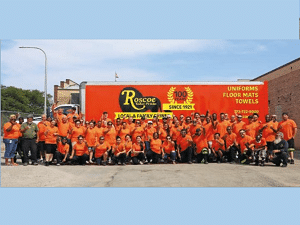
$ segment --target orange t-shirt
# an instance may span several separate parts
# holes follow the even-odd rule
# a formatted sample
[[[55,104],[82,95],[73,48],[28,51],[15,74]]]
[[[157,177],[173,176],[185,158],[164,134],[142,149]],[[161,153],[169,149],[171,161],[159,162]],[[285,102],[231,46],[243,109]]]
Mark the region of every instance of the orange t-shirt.
[[[257,124],[253,122],[252,123],[244,126],[244,128],[246,131],[246,135],[251,136],[249,137],[255,138],[257,132],[256,127],[257,129]]]
[[[220,133],[220,137],[223,137],[227,132],[227,127],[231,125],[230,124],[228,121],[224,120],[222,121],[220,121],[217,126],[217,133]]]
[[[84,129],[82,127],[76,128],[78,127],[73,127],[71,131],[71,142],[77,142],[78,136],[82,135],[84,138],[85,133]]]
[[[227,133],[222,137],[225,137],[226,146],[227,148],[232,145],[233,145],[236,140],[237,140],[237,136],[236,134],[232,132],[231,134]]]
[[[54,133],[58,133],[58,128],[54,126],[54,127],[49,126],[49,128],[48,126],[45,132],[49,131],[48,132],[46,136],[45,134],[45,144],[56,144],[56,135],[55,137]]]
[[[136,126],[135,123],[131,123],[130,125],[128,122],[127,127],[130,131],[131,132],[135,127]]]
[[[250,144],[250,143],[253,139],[253,138],[247,135],[246,134],[244,138],[241,138],[240,136],[239,140],[239,144],[241,149],[241,153],[242,153],[246,150],[244,149],[247,149],[245,144],[247,143]]]
[[[158,154],[161,154],[161,150],[162,142],[160,139],[151,139],[150,143],[150,147],[152,151]]]
[[[128,141],[130,142],[123,142],[125,147],[126,153],[130,150],[132,149],[132,141]]]
[[[177,145],[181,147],[181,152],[185,151],[190,145],[190,142],[188,141],[192,141],[192,140],[191,136],[187,135],[184,137],[183,137],[180,135],[177,140]]]
[[[201,134],[202,135],[197,136],[199,135],[195,135],[193,138],[193,142],[196,144],[197,150],[196,149],[197,154],[202,153],[200,152],[204,149],[202,148],[208,148],[208,146],[207,139],[205,135]]]
[[[175,127],[175,126],[171,128],[170,133],[171,137],[173,141],[176,141],[180,135],[181,130],[183,129],[182,126]]]
[[[196,124],[196,126],[192,125],[190,127],[190,134],[193,135],[196,133],[196,129],[200,128],[202,131],[201,126],[200,124]]]
[[[96,134],[97,139],[100,140],[98,139],[102,136],[104,136],[104,132],[103,134],[104,128],[102,127],[99,128],[97,125],[96,127],[94,127]]]
[[[133,150],[136,151],[142,151],[142,148],[140,144],[134,143],[132,147]],[[132,151],[131,156],[132,157],[134,157],[138,155],[139,154],[134,154]],[[144,145],[143,148],[144,150]]]
[[[76,116],[77,118],[78,119],[79,119],[79,115],[75,112],[76,113],[71,113],[67,114],[67,118],[69,123],[73,123],[74,125],[73,117]]]
[[[104,141],[103,144],[101,144],[98,142],[96,143],[95,154],[95,158],[99,158],[102,157],[102,156],[107,150],[111,148],[111,145],[106,141]]]
[[[220,150],[218,149],[224,150],[225,149],[224,142],[222,139],[219,139],[219,142],[220,142],[224,145],[222,145],[219,143],[215,140],[212,141],[212,148],[216,151]]]
[[[168,141],[164,141],[162,148],[163,147],[165,153],[170,154],[170,152],[175,150],[175,148],[172,143]]]
[[[42,120],[41,122],[39,122],[37,126],[38,126],[39,131],[38,132],[39,141],[45,141],[45,134],[44,134],[46,130],[47,127],[50,127],[50,123],[49,121],[45,121],[45,125]]]
[[[263,147],[267,145],[266,143],[266,139],[265,138],[261,138],[261,141],[259,143],[255,140],[257,139],[253,139],[250,143],[250,145],[253,145],[254,149],[262,148]]]
[[[268,126],[262,131],[262,135],[266,140],[268,142],[273,142],[275,140],[275,136],[276,134],[270,127],[272,126],[276,131],[278,127],[278,123],[276,122],[275,124],[273,121],[269,121],[268,123],[261,124],[260,128],[258,129],[262,129],[266,124]]]
[[[87,145],[90,146],[88,147],[95,146],[96,142],[96,130],[94,128],[90,129],[92,128],[88,128],[86,132],[85,140],[87,141]]]
[[[8,132],[5,130],[11,126],[11,124],[12,123],[8,122],[4,124],[3,131],[4,131],[4,135],[3,139],[18,139],[20,135],[20,127],[17,123],[13,125],[13,126],[10,132]]]
[[[285,141],[292,139],[294,135],[294,128],[298,128],[297,127],[296,123],[293,120],[289,119],[285,120],[287,121],[283,121],[279,122],[278,126],[282,126],[283,127],[279,130],[284,134],[284,140],[287,140]]]
[[[141,136],[143,142],[144,138],[144,128],[140,127],[136,127],[132,135],[132,139],[133,143],[136,143],[136,138],[137,136]]]
[[[210,122],[208,125],[207,123],[204,127],[205,129],[205,133],[207,140],[208,141],[212,141],[214,139],[214,135],[215,131],[213,128],[213,126]]]
[[[112,127],[110,131],[105,134],[105,140],[111,145],[115,144],[116,142],[116,132],[115,128]],[[108,128],[106,128],[105,127],[104,132],[108,130]]]
[[[58,124],[58,130],[59,136],[67,137],[68,136],[68,132],[70,127],[70,125],[67,121],[66,123],[61,122],[59,123]]]
[[[237,123],[233,125],[233,131],[238,137],[239,135],[239,131],[244,128],[245,124],[245,122],[243,121],[239,122],[237,122]]]
[[[130,132],[130,128],[122,129],[124,128],[120,129],[119,136],[120,136],[122,141],[125,141],[125,137],[128,133],[130,136],[131,130]]]
[[[69,151],[69,144],[66,143],[64,146],[61,141],[60,143],[59,141],[57,148],[58,151],[63,154],[67,154]]]
[[[149,128],[150,127],[146,128],[145,133],[145,137],[146,135],[145,140],[148,141],[149,141],[149,137],[148,139],[149,135],[152,140],[153,136],[153,132],[154,133],[157,131],[156,128],[153,127]]]
[[[163,141],[165,141],[168,134],[166,130],[162,128],[160,128],[159,133],[160,133],[159,138]]]
[[[75,151],[75,155],[77,156],[81,156],[85,154],[89,154],[88,149],[85,143],[84,142],[80,144],[80,143],[77,142],[74,146],[73,148]]]
[[[125,149],[124,141],[123,143],[122,141],[119,145],[115,144],[114,143],[113,148],[115,151],[114,150],[114,155],[118,155],[117,154],[124,151]]]

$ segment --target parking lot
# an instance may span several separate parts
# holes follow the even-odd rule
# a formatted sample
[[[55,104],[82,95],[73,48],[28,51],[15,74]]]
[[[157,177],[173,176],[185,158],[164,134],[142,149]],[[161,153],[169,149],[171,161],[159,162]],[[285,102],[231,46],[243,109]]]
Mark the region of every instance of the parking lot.
[[[4,166],[3,150],[1,156],[1,186],[4,187],[300,187],[300,160],[296,159],[294,165],[289,165],[285,168],[275,166],[269,162],[265,167],[261,167],[253,165],[239,165],[226,163],[222,164],[213,163],[207,164],[178,164],[174,165],[170,164],[146,165],[130,165],[122,166],[118,165],[110,166],[99,166],[93,165],[79,166],[51,166],[47,167],[42,165],[34,166],[30,165],[26,167],[21,165],[15,167],[11,166]]]

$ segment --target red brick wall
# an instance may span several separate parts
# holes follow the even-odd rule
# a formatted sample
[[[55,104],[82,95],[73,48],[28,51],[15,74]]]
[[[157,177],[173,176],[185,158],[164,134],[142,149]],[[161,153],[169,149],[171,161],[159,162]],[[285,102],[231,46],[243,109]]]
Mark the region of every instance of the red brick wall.
[[[294,120],[297,124],[298,130],[295,141],[296,148],[300,150],[300,129],[299,131],[300,123],[300,60],[292,65],[287,65],[286,68],[279,69],[279,71],[275,71],[263,77],[254,80],[260,81],[269,80],[269,114],[277,114],[278,121],[282,120],[281,114],[286,111],[289,115],[289,118]],[[280,74],[280,70],[282,72],[288,72],[285,74]],[[299,68],[297,70],[292,68]]]

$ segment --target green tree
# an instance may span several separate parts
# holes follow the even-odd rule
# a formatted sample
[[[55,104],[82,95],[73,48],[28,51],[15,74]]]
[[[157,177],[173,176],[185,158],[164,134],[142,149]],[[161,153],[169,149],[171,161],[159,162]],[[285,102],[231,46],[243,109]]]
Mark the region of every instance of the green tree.
[[[44,109],[44,92],[43,92],[36,90],[25,90],[18,88],[10,86],[10,87],[1,86],[1,101],[2,109],[0,110],[14,111],[27,113],[31,113],[34,112],[35,114],[39,114],[43,113]],[[47,105],[48,108],[50,105],[48,99],[52,97],[52,96],[48,94]]]

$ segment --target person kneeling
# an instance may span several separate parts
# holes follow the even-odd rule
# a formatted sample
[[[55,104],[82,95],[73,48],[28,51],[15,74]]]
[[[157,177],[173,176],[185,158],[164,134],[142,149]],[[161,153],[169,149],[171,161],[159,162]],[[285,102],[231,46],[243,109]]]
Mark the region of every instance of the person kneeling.
[[[112,151],[113,155],[114,154],[113,158],[113,162],[116,164],[118,164],[125,165],[126,155],[125,144],[121,141],[121,137],[117,136],[116,139],[116,144],[113,146]]]
[[[63,139],[58,139],[57,146],[56,156],[57,162],[56,166],[60,166],[61,163],[67,163],[65,162],[69,161],[69,144],[67,144],[67,138],[65,137],[61,138]]]
[[[85,165],[87,160],[88,160],[89,156],[88,155],[89,153],[87,143],[83,141],[83,136],[79,135],[81,136],[78,136],[78,141],[74,146],[72,150],[72,153],[70,157],[71,163],[74,164]]]
[[[110,151],[111,147],[109,143],[106,141],[105,140],[104,136],[102,136],[99,138],[99,142],[96,143],[95,150],[95,160],[97,165],[100,165],[102,162],[105,167],[107,163],[108,154],[108,151]]]
[[[283,139],[284,137],[283,133],[279,132],[276,134],[276,138],[274,141],[274,147],[273,152],[275,155],[275,156],[272,161],[276,166],[280,166],[281,162],[283,163],[282,167],[286,167],[287,166],[288,156],[288,142]]]
[[[137,143],[134,143],[132,147],[132,151],[131,155],[133,164],[135,165],[139,164],[143,164],[145,161],[145,153],[144,155],[145,148],[144,144],[141,140],[141,136],[137,136],[136,139]]]
[[[254,148],[255,160],[255,164],[258,165],[264,166],[266,156],[267,144],[265,138],[262,138],[262,135],[258,134],[255,139],[253,139],[250,143],[250,148]]]
[[[163,144],[162,149],[162,156],[163,154],[164,163],[167,163],[168,162],[168,158],[170,158],[173,164],[176,164],[175,161],[176,156],[175,147],[174,148],[175,144],[171,139],[171,136],[168,135],[166,138],[166,140]]]

